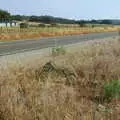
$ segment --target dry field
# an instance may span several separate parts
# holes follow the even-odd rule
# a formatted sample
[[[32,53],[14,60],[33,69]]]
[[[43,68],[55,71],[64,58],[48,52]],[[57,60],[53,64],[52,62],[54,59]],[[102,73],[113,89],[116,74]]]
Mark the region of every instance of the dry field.
[[[114,40],[103,42],[95,42],[85,46],[78,49],[73,52],[66,52],[63,56],[63,54],[54,56],[53,54],[49,56],[42,59],[32,60],[35,62],[25,65],[17,63],[11,64],[10,65],[8,61],[7,68],[5,68],[1,63],[0,70],[0,120],[119,120],[120,116],[120,98],[114,98],[109,101],[105,98],[104,93],[104,84],[113,80],[120,80],[120,40]]]
[[[89,27],[82,27],[84,28],[76,27],[68,27],[70,28],[62,27],[52,27],[38,28],[40,27],[33,28],[21,29],[17,27],[18,28],[0,28],[0,41],[9,41],[14,40],[29,39],[37,39],[43,37],[57,36],[70,35],[83,34],[92,33],[105,32],[118,31],[118,30],[120,27],[118,26],[107,26],[103,27],[103,26],[101,27],[93,27],[95,28]]]

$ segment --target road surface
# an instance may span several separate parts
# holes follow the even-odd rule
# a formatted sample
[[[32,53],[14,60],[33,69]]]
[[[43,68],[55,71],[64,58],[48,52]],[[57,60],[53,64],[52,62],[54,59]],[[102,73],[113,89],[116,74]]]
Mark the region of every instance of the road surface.
[[[1,42],[0,45],[0,56],[6,56],[4,55],[14,54],[16,53],[28,51],[40,49],[51,47],[57,46],[61,46],[65,45],[74,44],[81,42],[97,39],[101,39],[109,37],[114,37],[118,36],[118,33],[116,32],[109,32],[107,33],[96,33],[90,34],[80,35],[64,36],[60,37],[56,37],[42,38],[38,40],[23,40],[8,42]]]

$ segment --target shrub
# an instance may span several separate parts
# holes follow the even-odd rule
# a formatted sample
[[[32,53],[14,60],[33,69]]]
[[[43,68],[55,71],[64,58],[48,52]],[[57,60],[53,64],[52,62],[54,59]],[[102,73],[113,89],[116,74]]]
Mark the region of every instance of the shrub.
[[[119,98],[120,98],[120,80],[114,80],[110,82],[105,84],[104,89],[105,98],[108,100],[112,100],[111,99],[116,97]]]
[[[50,24],[51,27],[57,27],[59,26],[55,23]]]
[[[42,27],[44,27],[42,28],[46,27],[46,25],[41,23],[37,26]]]
[[[93,23],[91,27],[94,28],[95,26]]]
[[[82,23],[80,23],[79,26],[82,27],[87,27],[86,24]]]
[[[28,23],[20,23],[20,28],[28,28]]]

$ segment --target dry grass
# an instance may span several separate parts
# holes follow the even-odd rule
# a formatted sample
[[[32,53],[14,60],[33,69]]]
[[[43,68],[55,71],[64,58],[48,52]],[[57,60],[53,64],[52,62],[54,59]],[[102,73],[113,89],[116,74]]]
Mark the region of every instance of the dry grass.
[[[8,65],[5,69],[1,64],[0,75],[0,120],[119,120],[120,116],[120,100],[114,99],[109,103],[103,100],[103,94],[104,96],[103,89],[104,83],[112,80],[116,80],[120,79],[120,40],[116,40],[102,43],[94,43],[85,47],[73,53],[69,53],[64,55],[57,56],[53,58],[52,56],[43,61],[41,58],[39,61],[34,61],[34,64],[29,66],[25,66],[18,64]]]
[[[79,27],[75,27],[67,28],[63,27],[59,28],[55,27],[37,28],[20,29],[18,28],[1,28],[0,31],[0,41],[9,41],[14,40],[27,39],[25,40],[30,39],[35,39],[43,37],[58,36],[70,35],[85,34],[92,33],[103,32],[107,32],[118,31],[119,27],[120,26],[115,26],[111,27],[109,26],[107,27],[94,27],[96,28],[86,27],[81,28]]]

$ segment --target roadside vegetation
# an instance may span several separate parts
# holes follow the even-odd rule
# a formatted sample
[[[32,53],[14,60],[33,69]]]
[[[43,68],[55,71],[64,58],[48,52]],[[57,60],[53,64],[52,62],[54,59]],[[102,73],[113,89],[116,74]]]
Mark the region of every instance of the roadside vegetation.
[[[59,36],[70,35],[74,35],[85,34],[92,33],[107,32],[118,31],[119,27],[120,26],[112,26],[92,27],[89,25],[88,25],[85,27],[81,27],[73,25],[64,25],[54,26],[54,27],[47,25],[49,26],[43,27],[41,26],[45,24],[43,24],[37,27],[27,27],[28,25],[23,23],[22,25],[21,23],[21,28],[19,27],[9,27],[5,28],[7,27],[0,28],[0,41],[9,41],[14,40],[31,39],[38,39],[42,37]]]
[[[120,116],[120,69],[120,40],[116,40],[114,37],[114,40],[107,41],[101,42],[95,42],[87,44],[81,47],[69,52],[67,49],[59,47],[54,49],[51,55],[47,57],[34,60],[34,58],[32,63],[26,65],[20,64],[17,62],[13,64],[8,62],[6,67],[1,64],[0,69],[0,120],[54,120],[119,120]]]

